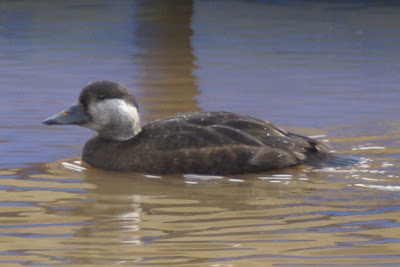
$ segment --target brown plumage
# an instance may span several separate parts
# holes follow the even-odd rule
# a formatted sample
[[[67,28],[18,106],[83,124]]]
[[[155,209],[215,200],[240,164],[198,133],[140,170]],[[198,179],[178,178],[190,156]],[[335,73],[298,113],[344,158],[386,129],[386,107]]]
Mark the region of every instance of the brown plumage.
[[[154,121],[140,128],[136,102],[132,94],[120,84],[106,81],[101,81],[90,84],[83,89],[78,104],[45,120],[44,124],[78,124],[95,130],[99,133],[85,144],[82,157],[83,161],[95,167],[107,170],[122,171],[130,171],[150,173],[189,173],[212,174],[228,174],[258,172],[280,169],[301,164],[317,164],[330,157],[329,153],[324,150],[324,146],[312,139],[285,131],[268,122],[250,117],[229,112],[204,112],[184,113],[166,119]],[[78,118],[65,118],[65,116],[76,116],[69,110],[79,110]]]

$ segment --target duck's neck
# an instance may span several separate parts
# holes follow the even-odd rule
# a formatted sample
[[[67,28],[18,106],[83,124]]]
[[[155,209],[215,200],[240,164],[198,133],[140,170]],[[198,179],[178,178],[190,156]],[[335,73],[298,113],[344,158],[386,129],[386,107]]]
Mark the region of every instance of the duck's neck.
[[[116,141],[125,141],[131,139],[141,131],[140,119],[136,107],[128,114],[121,113],[115,121],[110,125],[98,133],[102,138],[115,140]]]
[[[98,133],[100,137],[104,139],[108,139],[116,141],[124,141],[128,140],[132,138],[140,132],[141,130],[140,122],[139,121],[135,121],[135,122],[124,123],[117,125],[115,125],[110,128],[106,128],[102,131]]]

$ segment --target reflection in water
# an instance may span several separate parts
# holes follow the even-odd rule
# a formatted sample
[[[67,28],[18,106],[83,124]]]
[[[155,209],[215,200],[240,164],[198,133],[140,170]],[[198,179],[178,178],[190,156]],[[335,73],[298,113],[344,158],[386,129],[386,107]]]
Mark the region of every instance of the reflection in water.
[[[184,263],[205,266],[212,264],[230,264],[234,266],[249,264],[260,266],[267,264],[316,264],[322,266],[334,260],[339,265],[364,264],[399,261],[400,257],[391,251],[400,248],[395,237],[399,230],[398,212],[400,208],[396,203],[398,199],[400,173],[391,167],[400,165],[400,160],[383,161],[375,156],[365,164],[346,169],[293,169],[280,172],[225,177],[196,175],[158,176],[130,173],[119,173],[107,172],[80,165],[76,159],[43,165],[24,170],[11,170],[1,173],[3,191],[0,202],[2,208],[0,233],[3,241],[0,245],[0,251],[8,255],[7,260],[22,264],[28,261],[37,264],[135,264],[155,265]],[[0,262],[6,262],[5,258],[0,258]],[[33,249],[32,242],[38,242]]]
[[[0,1],[0,96],[0,154],[0,166],[19,167],[27,163],[53,160],[57,158],[79,155],[82,145],[92,134],[88,130],[77,127],[65,127],[61,129],[44,129],[40,123],[44,118],[58,110],[62,106],[75,102],[82,87],[88,83],[96,80],[107,79],[119,81],[131,87],[132,83],[128,83],[137,68],[132,64],[130,56],[134,50],[132,32],[134,28],[132,1],[122,0],[116,4],[108,0],[56,1],[43,0],[33,1],[21,0],[23,1]]]
[[[135,37],[136,43],[140,50],[133,56],[133,62],[140,66],[139,80],[135,83],[141,88],[140,101],[146,110],[145,118],[148,119],[164,117],[175,114],[177,112],[186,112],[199,110],[195,98],[198,92],[195,78],[192,73],[194,66],[194,57],[191,44],[191,37],[193,33],[191,27],[191,19],[193,11],[193,1],[189,0],[184,0],[166,1],[159,0],[155,1],[144,1],[138,4],[135,15],[136,24]]]
[[[202,1],[152,1],[34,1],[0,1],[0,80],[2,96],[0,100],[0,265],[32,266],[43,265],[115,266],[126,265],[177,266],[181,263],[193,266],[399,266],[400,234],[399,206],[400,182],[399,102],[397,69],[400,55],[398,30],[399,8],[386,2],[354,1],[297,1]],[[58,110],[61,104],[75,100],[80,87],[91,80],[104,78],[119,80],[137,92],[147,119],[166,116],[179,111],[197,110],[196,98],[199,83],[200,107],[208,109],[232,109],[292,126],[318,127],[293,131],[321,135],[337,152],[357,155],[365,160],[361,165],[342,169],[322,169],[298,168],[272,173],[226,177],[185,174],[164,176],[104,172],[80,164],[79,158],[48,164],[42,162],[78,155],[90,134],[79,128],[47,128],[39,126],[42,119]],[[29,167],[12,168],[21,162]],[[199,67],[194,71],[194,59]]]
[[[394,25],[400,25],[399,6],[393,6],[390,1],[310,1],[292,0],[290,1],[236,1],[234,6],[230,1],[195,1],[193,46],[199,67],[195,72],[201,93],[198,98],[200,107],[209,110],[221,109],[237,111],[269,120],[274,123],[299,127],[316,127],[321,128],[341,124],[349,124],[364,131],[374,131],[375,121],[384,120],[397,120],[399,96],[398,84],[400,79],[396,72],[400,67],[400,50],[397,45],[400,41],[400,37]],[[381,132],[380,127],[375,127],[376,131]]]

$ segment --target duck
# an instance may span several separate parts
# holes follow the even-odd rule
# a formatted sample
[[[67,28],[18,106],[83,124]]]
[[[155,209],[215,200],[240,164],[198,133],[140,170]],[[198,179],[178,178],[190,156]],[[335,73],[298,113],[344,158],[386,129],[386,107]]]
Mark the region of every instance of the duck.
[[[143,126],[141,125],[137,101],[133,94],[121,83],[106,80],[93,82],[83,88],[76,104],[44,120],[43,125],[76,125],[88,128],[98,133],[89,139],[83,147],[82,160],[93,167],[109,171],[134,172],[156,174],[188,173],[210,175],[228,175],[246,173],[257,173],[288,168],[295,166],[308,165],[315,166],[331,158],[332,154],[328,152],[325,145],[311,138],[286,131],[269,122],[249,116],[225,111],[201,112],[190,112],[178,114],[168,118],[155,120]]]

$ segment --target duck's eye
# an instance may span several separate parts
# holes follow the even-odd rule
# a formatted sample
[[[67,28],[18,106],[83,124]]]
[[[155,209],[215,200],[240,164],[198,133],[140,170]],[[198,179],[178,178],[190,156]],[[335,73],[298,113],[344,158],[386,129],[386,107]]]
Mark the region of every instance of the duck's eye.
[[[103,100],[107,97],[103,94],[98,94],[97,97],[98,100]]]

